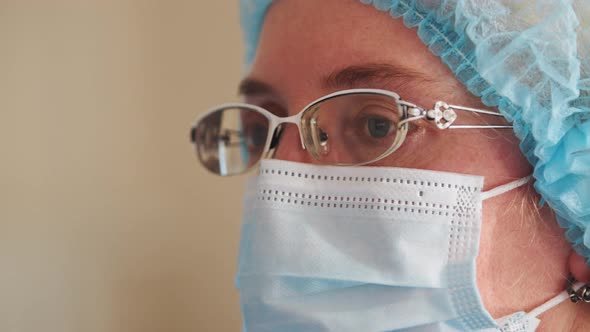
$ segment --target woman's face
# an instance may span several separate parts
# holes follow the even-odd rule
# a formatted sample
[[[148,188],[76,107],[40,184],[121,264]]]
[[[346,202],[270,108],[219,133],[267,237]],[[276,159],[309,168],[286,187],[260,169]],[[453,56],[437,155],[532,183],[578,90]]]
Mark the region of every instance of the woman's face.
[[[401,20],[394,20],[385,12],[380,12],[355,0],[279,0],[271,7],[265,20],[256,57],[249,75],[242,87],[245,98],[273,105],[268,109],[282,116],[295,114],[313,100],[339,90],[355,88],[377,88],[396,92],[405,100],[426,108],[432,108],[435,102],[441,100],[451,104],[485,109],[478,99],[470,94],[455,78],[448,68],[418,39],[415,29],[407,29]],[[568,253],[567,245],[557,228],[523,221],[521,201],[528,195],[526,189],[520,189],[485,202],[483,227],[478,262],[478,283],[486,308],[495,316],[533,307],[543,302],[548,294],[525,295],[519,293],[523,273],[555,274],[549,278],[566,275],[565,267],[562,263]],[[436,170],[485,176],[485,190],[531,174],[532,170],[518,148],[518,141],[509,130],[473,129],[441,130],[423,120],[415,122],[400,150],[373,165]],[[296,126],[286,126],[274,158],[309,163],[314,162],[301,147]],[[478,117],[466,112],[459,112],[461,122],[479,124],[489,119]],[[563,288],[563,284],[556,284],[546,292],[553,296]],[[262,89],[252,81],[261,82],[272,89]],[[544,253],[542,262],[538,260],[539,251]]]

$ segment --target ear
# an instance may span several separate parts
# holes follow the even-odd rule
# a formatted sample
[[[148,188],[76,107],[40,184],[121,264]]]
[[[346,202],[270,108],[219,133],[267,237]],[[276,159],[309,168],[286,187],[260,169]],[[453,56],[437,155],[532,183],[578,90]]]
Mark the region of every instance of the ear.
[[[569,270],[575,279],[582,282],[586,283],[590,283],[590,267],[586,263],[586,259],[578,254],[575,250],[572,250],[569,257]]]

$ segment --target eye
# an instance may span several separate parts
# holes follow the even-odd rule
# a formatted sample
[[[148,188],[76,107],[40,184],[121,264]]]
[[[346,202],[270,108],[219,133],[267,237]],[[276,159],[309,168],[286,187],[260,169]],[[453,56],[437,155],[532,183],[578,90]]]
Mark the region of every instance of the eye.
[[[268,128],[261,124],[253,124],[248,127],[247,134],[248,145],[254,147],[259,148],[263,147],[266,142],[268,132]]]
[[[396,129],[397,123],[398,123],[396,114],[391,110],[380,105],[374,104],[370,104],[364,106],[357,115],[355,120],[356,124],[355,124],[359,138],[363,138],[371,140],[379,140],[381,141],[392,134]]]
[[[242,112],[240,120],[242,121],[241,126],[242,130],[241,137],[249,148],[255,150],[261,150],[264,146],[266,142],[268,136],[269,120],[263,115],[257,112],[249,111],[251,112]]]
[[[382,138],[387,136],[391,132],[392,126],[391,121],[385,118],[377,116],[369,116],[366,118],[367,126],[367,130],[369,135],[374,138]]]

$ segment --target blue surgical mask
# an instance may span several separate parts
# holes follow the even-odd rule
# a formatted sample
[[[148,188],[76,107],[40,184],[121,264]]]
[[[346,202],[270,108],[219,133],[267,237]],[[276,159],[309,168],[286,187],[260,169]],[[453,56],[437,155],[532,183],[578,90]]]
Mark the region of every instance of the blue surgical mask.
[[[494,320],[484,307],[476,284],[476,264],[482,220],[482,201],[526,184],[530,178],[524,178],[483,193],[483,177],[434,171],[383,167],[350,167],[320,166],[275,160],[262,160],[259,175],[249,183],[245,201],[238,271],[236,282],[240,293],[245,332],[276,331],[355,331],[474,331],[481,330],[498,331],[518,327],[518,331],[534,331],[539,322],[535,317],[521,313],[508,316],[499,322]]]

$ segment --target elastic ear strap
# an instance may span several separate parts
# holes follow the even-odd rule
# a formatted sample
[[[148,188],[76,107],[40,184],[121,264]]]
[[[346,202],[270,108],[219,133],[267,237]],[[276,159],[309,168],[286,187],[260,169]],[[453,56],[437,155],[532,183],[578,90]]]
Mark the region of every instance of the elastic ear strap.
[[[481,193],[482,201],[502,194],[526,184],[532,179],[532,175],[528,176],[503,185],[501,185],[490,190]]]
[[[568,291],[566,290],[533,310],[526,314],[526,317],[537,317],[547,311],[559,304],[570,298]],[[584,286],[584,283],[580,282],[576,282],[572,288],[576,290]]]

